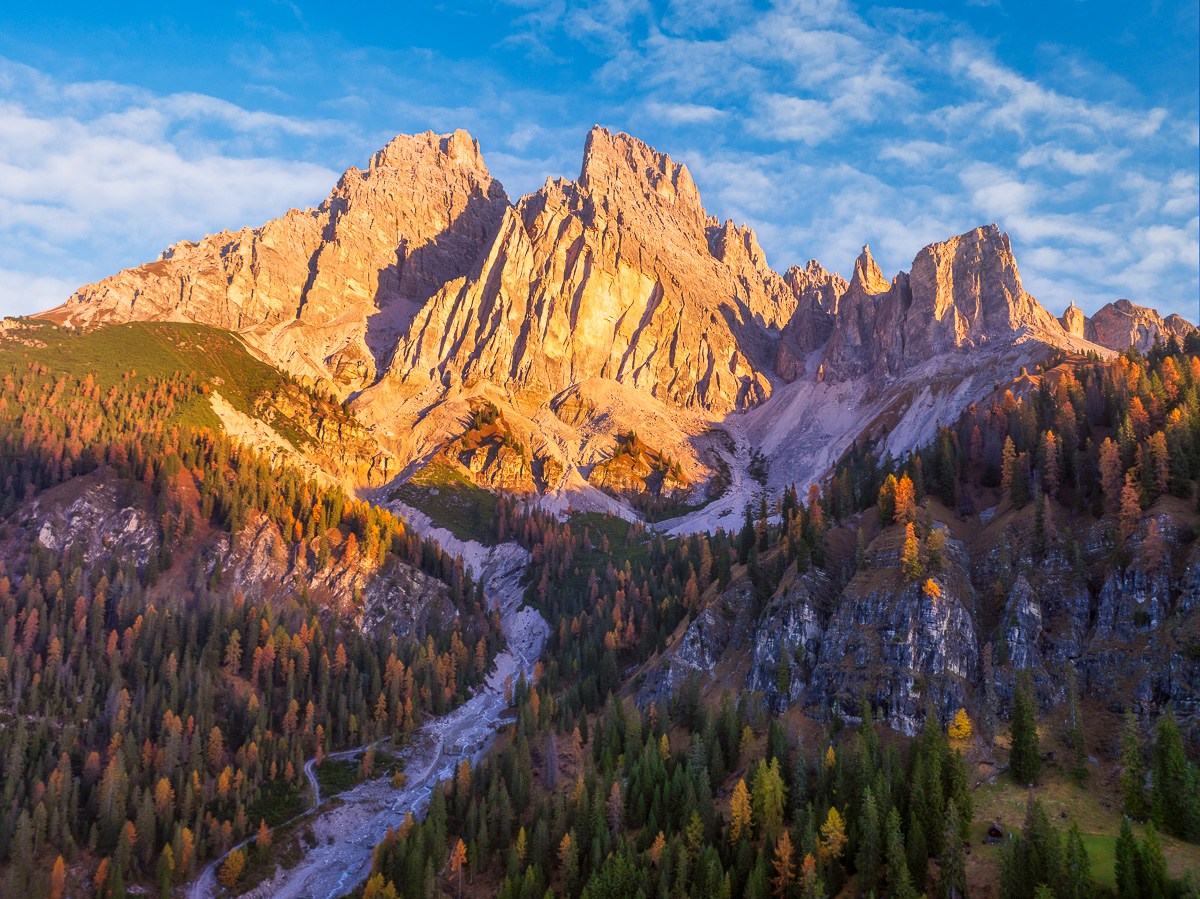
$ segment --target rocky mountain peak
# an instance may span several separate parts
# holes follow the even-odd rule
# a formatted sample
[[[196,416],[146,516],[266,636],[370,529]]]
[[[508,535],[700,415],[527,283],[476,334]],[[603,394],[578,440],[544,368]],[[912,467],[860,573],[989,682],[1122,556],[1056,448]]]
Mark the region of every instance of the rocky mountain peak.
[[[423,307],[395,350],[389,383],[376,392],[394,396],[430,383],[486,381],[531,399],[553,396],[588,378],[603,378],[632,386],[668,404],[724,412],[752,405],[768,397],[777,330],[792,317],[797,298],[767,263],[752,231],[727,223],[723,228],[707,215],[687,168],[630,136],[597,126],[588,135],[578,182],[551,181],[508,214],[476,270],[463,281],[449,282]]]
[[[1010,342],[1033,337],[1051,345],[1062,345],[1069,337],[1062,324],[1023,289],[1008,237],[992,224],[925,247],[916,255],[909,273],[901,273],[890,283],[885,280],[866,246],[856,263],[854,275],[838,310],[837,323],[825,354],[825,374],[836,379],[857,377],[873,371],[894,376],[900,369],[919,364],[952,350],[977,346],[991,341]]]
[[[929,323],[930,332],[941,331],[940,336],[957,346],[989,339],[995,336],[1010,336],[1023,329],[1049,334],[1062,334],[1060,322],[1024,291],[1008,237],[994,223],[922,249],[914,260],[910,276],[914,312]]]
[[[1083,312],[1071,300],[1068,308],[1060,319],[1063,328],[1067,333],[1080,338],[1085,337],[1086,325],[1086,318]]]
[[[803,268],[796,266],[790,267],[783,276],[785,281],[799,299],[799,307],[812,306],[820,309],[829,316],[837,313],[839,301],[848,289],[848,282],[836,272],[830,273],[816,260],[809,260]]]
[[[366,171],[351,166],[318,209],[291,212],[258,228],[213,234],[198,242],[183,241],[163,253],[158,262],[125,271],[78,290],[67,303],[47,316],[74,324],[147,320],[191,321],[239,331],[259,351],[290,373],[323,381],[343,393],[373,382],[379,367],[420,305],[447,281],[463,276],[495,233],[509,203],[502,185],[487,172],[476,141],[463,130],[446,135],[424,134],[397,137],[373,156]]]
[[[1086,338],[1109,348],[1121,351],[1134,344],[1140,352],[1146,353],[1158,339],[1165,343],[1173,336],[1181,343],[1195,328],[1180,316],[1171,314],[1164,320],[1156,310],[1135,304],[1127,299],[1120,299],[1102,307],[1086,323]]]
[[[722,225],[710,234],[709,243],[712,253],[718,260],[732,264],[739,260],[743,260],[757,267],[768,268],[765,258],[754,231],[745,225],[737,226],[728,218]]]
[[[839,274],[827,272],[816,260],[810,260],[803,269],[794,265],[784,274],[784,280],[796,298],[796,312],[782,331],[776,354],[775,373],[789,383],[806,374],[808,356],[825,345],[833,330],[841,299],[848,291],[848,284]]]
[[[640,204],[653,201],[675,208],[678,214],[704,222],[705,216],[698,191],[686,166],[672,161],[668,154],[659,152],[641,141],[625,133],[612,133],[598,125],[592,128],[586,138],[579,185],[595,198],[608,198],[610,202],[631,201]]]
[[[880,268],[873,258],[868,245],[864,245],[861,253],[856,261],[853,275],[850,283],[852,287],[857,285],[858,290],[865,294],[874,295],[886,293],[891,286],[889,281],[884,277]]]
[[[398,135],[372,156],[369,169],[389,168],[398,169],[410,168],[416,162],[447,169],[456,168],[475,172],[490,181],[490,176],[481,154],[478,140],[461,128],[449,134],[439,135],[431,131],[413,135]]]

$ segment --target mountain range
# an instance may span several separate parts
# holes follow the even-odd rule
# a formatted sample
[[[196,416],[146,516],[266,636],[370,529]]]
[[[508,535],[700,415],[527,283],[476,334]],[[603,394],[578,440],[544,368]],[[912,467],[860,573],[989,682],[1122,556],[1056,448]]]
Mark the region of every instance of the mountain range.
[[[400,136],[341,179],[321,206],[166,249],[157,260],[81,288],[58,309],[0,324],[0,738],[8,802],[0,817],[3,894],[125,896],[125,883],[191,896],[388,896],[451,889],[466,866],[468,895],[786,895],[795,853],[806,895],[867,893],[886,867],[888,896],[913,896],[935,881],[941,894],[1032,898],[1116,883],[1120,896],[1168,895],[1200,860],[1200,695],[1200,337],[1189,322],[1119,299],[1088,317],[1073,303],[1057,317],[1025,291],[1008,235],[993,223],[928,246],[889,280],[865,246],[846,278],[816,262],[772,270],[752,230],[708,215],[687,168],[632,137],[596,127],[587,136],[580,175],[511,201],[468,134]],[[1061,842],[1045,808],[1086,827]]]
[[[865,246],[848,279],[814,261],[778,273],[769,266],[753,231],[707,214],[688,168],[632,137],[596,126],[588,133],[578,180],[555,179],[514,203],[487,170],[477,142],[464,131],[397,137],[372,157],[366,169],[349,168],[319,208],[292,211],[263,225],[171,245],[157,260],[86,286],[43,317],[75,327],[134,321],[194,322],[236,331],[262,359],[348,404],[398,470],[410,476],[467,431],[466,422],[480,402],[494,403],[524,454],[460,456],[479,483],[550,495],[577,507],[620,508],[594,486],[593,470],[612,458],[615,439],[630,432],[680,464],[695,505],[722,492],[714,478],[734,457],[713,426],[768,459],[770,487],[816,481],[855,441],[873,437],[894,454],[912,448],[992,389],[996,377],[1036,363],[1052,349],[1105,354],[1187,336],[1191,324],[1120,299],[1087,318],[1073,303],[1058,319],[1024,290],[1008,237],[994,223],[925,247],[907,271],[886,279]],[[718,502],[691,526],[709,524],[735,506]]]

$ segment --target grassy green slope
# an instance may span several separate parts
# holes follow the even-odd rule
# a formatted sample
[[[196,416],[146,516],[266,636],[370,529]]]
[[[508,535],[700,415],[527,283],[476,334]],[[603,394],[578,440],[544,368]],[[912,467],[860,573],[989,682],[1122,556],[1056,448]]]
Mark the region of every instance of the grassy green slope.
[[[391,493],[391,499],[398,499],[428,515],[435,526],[446,528],[460,539],[477,541],[485,545],[496,543],[492,523],[499,496],[471,481],[463,472],[440,461],[435,460]]]
[[[103,390],[123,380],[131,371],[138,380],[167,377],[176,372],[194,372],[220,392],[235,409],[253,415],[255,399],[285,386],[285,374],[253,356],[236,333],[203,325],[182,323],[140,322],[80,331],[37,320],[22,320],[23,328],[15,332],[12,339],[0,341],[0,371],[22,368],[33,360],[55,371],[81,379],[90,373]],[[179,412],[179,424],[217,428],[220,423],[206,400],[197,400]],[[295,435],[284,433],[295,443]]]

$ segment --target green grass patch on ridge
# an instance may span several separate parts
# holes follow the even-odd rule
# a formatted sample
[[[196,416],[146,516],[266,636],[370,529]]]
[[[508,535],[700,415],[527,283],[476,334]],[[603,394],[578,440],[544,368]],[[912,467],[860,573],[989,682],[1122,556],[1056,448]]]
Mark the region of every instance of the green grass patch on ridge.
[[[429,516],[434,525],[447,529],[460,539],[475,541],[485,545],[493,545],[496,541],[493,533],[492,522],[499,499],[498,495],[475,484],[461,471],[440,461],[433,461],[405,483],[391,492],[390,498],[399,500]]]
[[[240,412],[253,416],[255,399],[286,386],[286,374],[253,356],[237,333],[205,325],[169,322],[142,322],[108,325],[88,330],[65,328],[46,321],[21,319],[21,327],[0,343],[0,368],[19,368],[34,360],[52,370],[79,379],[91,374],[102,390],[122,382],[131,371],[139,382],[149,378],[169,378],[176,372],[195,372]],[[206,399],[200,397],[177,412],[178,424],[219,429],[219,420]],[[281,421],[283,435],[294,442],[300,435]]]

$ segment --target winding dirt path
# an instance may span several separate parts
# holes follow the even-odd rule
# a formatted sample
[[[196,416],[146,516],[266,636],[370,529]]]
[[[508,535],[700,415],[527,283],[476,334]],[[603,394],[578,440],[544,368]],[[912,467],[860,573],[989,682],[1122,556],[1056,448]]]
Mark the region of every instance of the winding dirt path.
[[[188,894],[189,899],[204,899],[215,894],[217,888],[216,871],[230,853],[249,844],[255,837],[247,837],[206,866],[191,885]],[[315,774],[315,757],[304,764],[304,771],[312,789],[313,801],[310,808],[285,822],[278,827],[284,827],[318,809],[321,804],[319,781]],[[326,759],[337,759],[350,758],[372,746],[377,747],[385,741],[378,742],[330,754]]]

